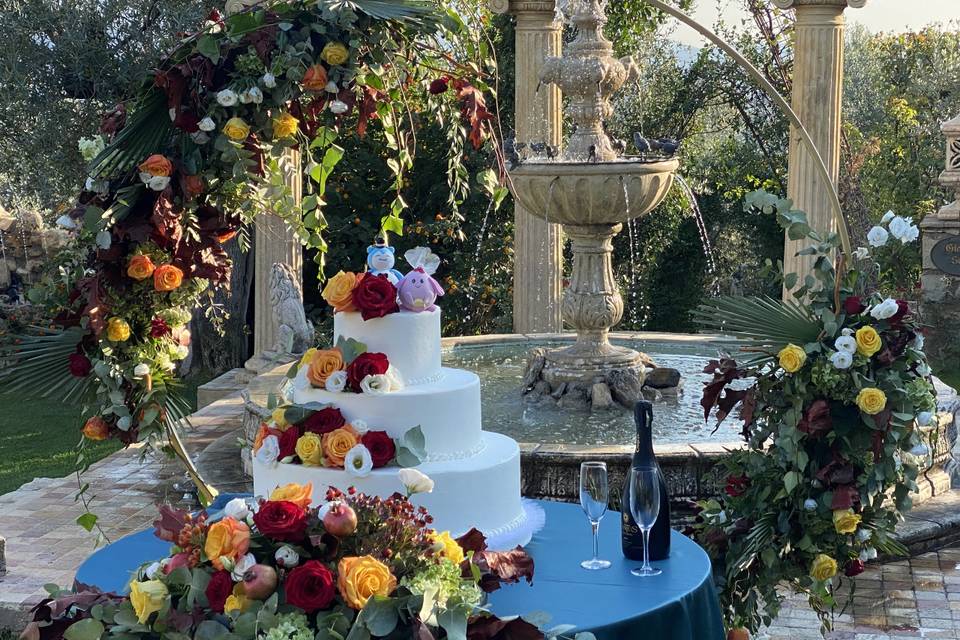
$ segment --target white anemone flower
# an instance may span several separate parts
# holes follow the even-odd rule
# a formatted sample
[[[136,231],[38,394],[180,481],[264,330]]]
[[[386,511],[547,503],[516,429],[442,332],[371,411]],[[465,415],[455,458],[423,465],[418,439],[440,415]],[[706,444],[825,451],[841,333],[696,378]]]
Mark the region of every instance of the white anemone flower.
[[[398,475],[400,481],[409,495],[421,493],[432,493],[434,486],[434,481],[425,474],[413,468],[405,468],[399,470]]]
[[[360,388],[362,393],[373,395],[382,395],[391,392],[391,379],[385,374],[366,375],[361,381]]]
[[[325,386],[326,390],[335,393],[343,392],[346,386],[347,380],[347,372],[340,370],[342,371],[336,371],[329,375],[326,381]]]
[[[282,568],[290,569],[298,565],[300,560],[299,553],[289,545],[282,545],[275,553],[275,560]]]

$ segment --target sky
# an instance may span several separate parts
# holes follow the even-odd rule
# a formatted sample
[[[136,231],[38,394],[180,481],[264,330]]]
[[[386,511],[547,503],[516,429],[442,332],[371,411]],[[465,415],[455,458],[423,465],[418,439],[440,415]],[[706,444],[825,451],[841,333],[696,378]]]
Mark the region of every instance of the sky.
[[[920,28],[932,23],[954,20],[960,22],[960,0],[868,0],[867,6],[862,9],[846,9],[848,23],[860,23],[872,31],[900,32]],[[743,16],[743,12],[736,7],[742,4],[739,0],[698,0],[694,17],[703,24],[712,27],[720,15],[728,23],[737,23]],[[698,47],[704,45],[704,40],[695,32],[684,25],[678,25],[673,37],[682,43]]]

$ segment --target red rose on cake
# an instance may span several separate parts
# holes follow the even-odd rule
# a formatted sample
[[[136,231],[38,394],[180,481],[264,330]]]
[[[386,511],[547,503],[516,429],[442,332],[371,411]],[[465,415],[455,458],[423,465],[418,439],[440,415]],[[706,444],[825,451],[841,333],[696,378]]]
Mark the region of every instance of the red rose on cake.
[[[358,280],[352,292],[352,303],[360,312],[364,320],[382,317],[399,311],[396,288],[385,275],[374,275],[370,273],[365,273]]]
[[[290,426],[278,436],[279,448],[278,460],[282,460],[287,457],[296,455],[296,443],[302,434],[299,428],[295,426]]]
[[[295,542],[302,542],[307,526],[306,511],[295,503],[287,501],[266,501],[261,504],[259,509],[253,516],[254,523],[262,535],[278,541]]]
[[[336,592],[333,573],[319,560],[309,560],[302,565],[293,569],[287,577],[284,586],[287,603],[304,610],[308,614],[320,610],[327,609],[333,602]]]
[[[207,598],[211,610],[217,613],[223,613],[227,599],[232,593],[234,585],[230,572],[225,570],[220,570],[213,574],[205,590],[205,594]]]
[[[385,431],[369,431],[362,436],[361,440],[361,444],[365,446],[369,452],[373,463],[373,468],[378,468],[383,467],[389,464],[396,454],[396,449],[394,441]]]
[[[301,423],[300,426],[306,432],[310,432],[321,435],[331,432],[341,427],[347,422],[339,409],[334,407],[327,407],[314,413]]]
[[[366,376],[381,375],[385,374],[389,368],[389,361],[385,354],[377,352],[367,352],[359,355],[347,366],[347,385],[350,390],[357,393],[361,393],[361,383]]]

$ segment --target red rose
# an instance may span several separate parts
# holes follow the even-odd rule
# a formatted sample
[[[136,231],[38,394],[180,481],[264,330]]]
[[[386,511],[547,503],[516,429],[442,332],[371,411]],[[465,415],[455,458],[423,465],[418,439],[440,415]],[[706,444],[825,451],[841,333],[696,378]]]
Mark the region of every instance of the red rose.
[[[69,356],[69,370],[71,374],[76,377],[81,378],[88,376],[92,370],[92,363],[83,353],[74,353]]]
[[[318,411],[299,424],[305,432],[310,432],[322,435],[331,432],[344,425],[346,421],[340,410],[334,407],[328,407]]]
[[[429,92],[434,95],[438,95],[443,93],[447,91],[449,86],[449,82],[447,78],[439,78],[432,81],[429,86]]]
[[[725,491],[728,496],[733,497],[738,497],[744,493],[750,484],[749,478],[743,475],[735,476],[727,476]]]
[[[903,300],[897,300],[898,310],[893,316],[888,319],[888,322],[895,327],[902,326],[904,320],[910,312],[908,303]]]
[[[865,568],[865,565],[863,561],[859,559],[853,559],[848,562],[845,568],[844,574],[848,577],[854,577],[864,572]]]
[[[353,391],[357,393],[361,393],[360,383],[367,375],[380,375],[385,374],[389,367],[389,362],[386,354],[375,352],[369,352],[358,355],[346,369],[347,375],[347,386]]]
[[[234,585],[230,572],[223,570],[214,572],[206,588],[205,593],[211,610],[217,613],[223,613],[226,600],[232,593]]]
[[[151,322],[150,336],[154,338],[161,338],[171,333],[171,330],[168,324],[162,318],[154,318]]]
[[[385,431],[369,431],[362,436],[361,442],[368,450],[371,456],[373,464],[373,468],[379,468],[387,465],[396,456],[396,448],[393,440]]]
[[[287,430],[281,433],[278,439],[279,450],[278,461],[287,457],[296,455],[296,444],[301,435],[300,429],[295,426],[290,426]]]
[[[399,311],[396,288],[389,280],[386,275],[374,275],[367,273],[360,278],[352,292],[353,305],[360,311],[364,320],[381,317]]]
[[[293,569],[286,578],[284,587],[286,596],[286,602],[303,610],[308,614],[322,609],[326,609],[330,607],[334,599],[336,591],[334,577],[332,573],[324,564],[317,560],[310,560]]]
[[[306,510],[294,503],[287,501],[264,501],[253,517],[254,522],[260,533],[267,537],[278,541],[295,542],[302,541],[307,525]]]
[[[848,296],[843,303],[843,308],[846,314],[850,316],[861,314],[866,308],[860,296]]]

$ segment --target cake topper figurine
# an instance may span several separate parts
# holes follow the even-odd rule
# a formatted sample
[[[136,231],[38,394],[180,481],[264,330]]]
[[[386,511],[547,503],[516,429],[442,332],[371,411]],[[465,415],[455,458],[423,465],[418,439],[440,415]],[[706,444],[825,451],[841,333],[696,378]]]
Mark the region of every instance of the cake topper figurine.
[[[413,269],[403,277],[398,287],[399,301],[401,308],[413,312],[432,311],[436,309],[435,302],[438,296],[442,296],[445,292],[438,282],[432,277],[440,263],[440,258],[434,254],[426,247],[417,247],[406,252],[404,256]]]
[[[395,264],[395,248],[388,245],[384,236],[377,236],[373,245],[367,247],[367,263],[369,273],[376,275],[385,275],[392,284],[398,285],[403,276],[399,271],[393,268]]]

